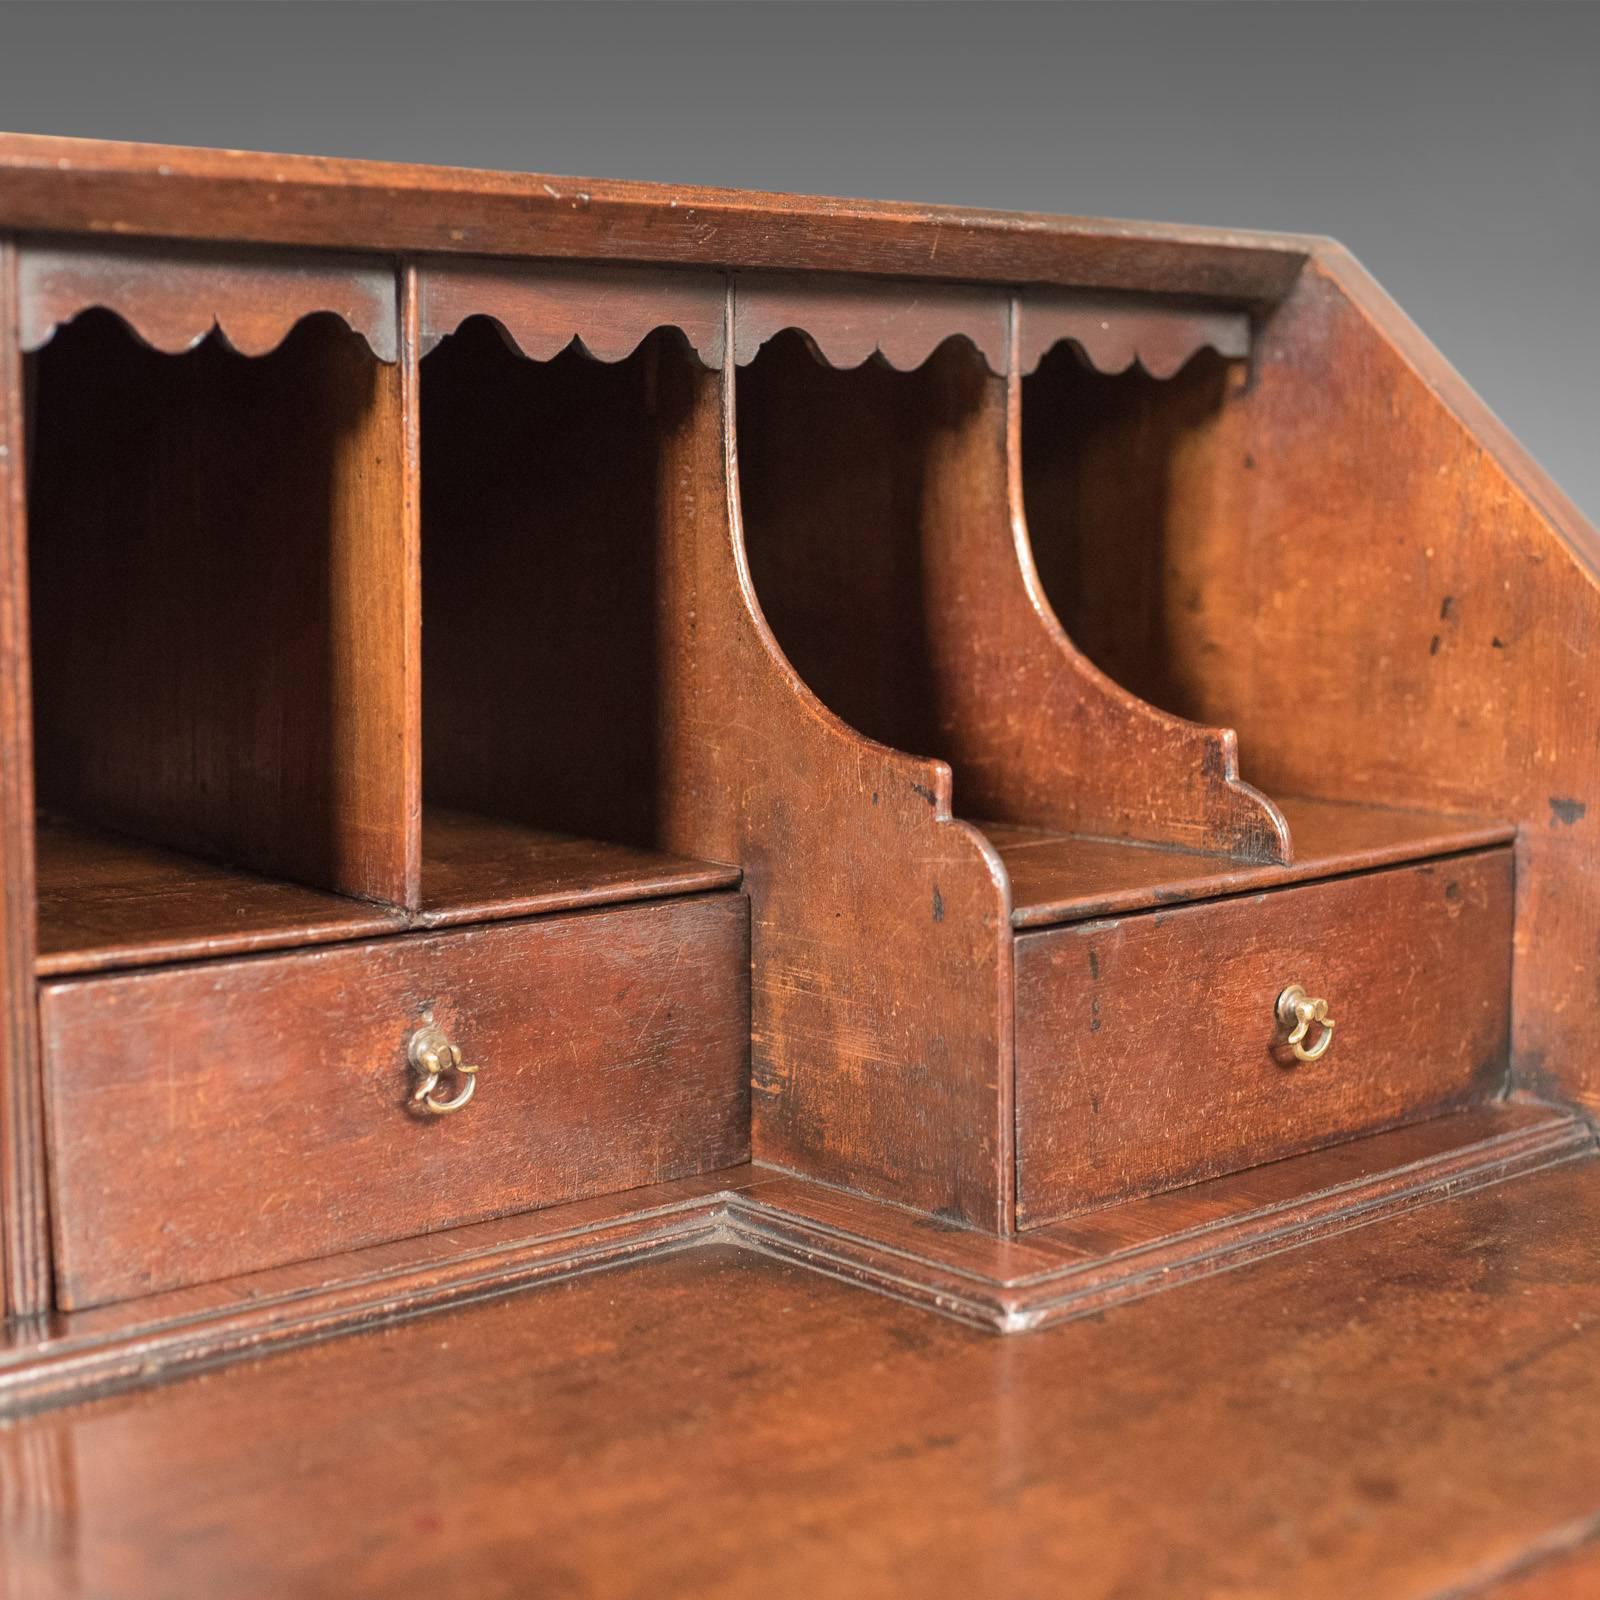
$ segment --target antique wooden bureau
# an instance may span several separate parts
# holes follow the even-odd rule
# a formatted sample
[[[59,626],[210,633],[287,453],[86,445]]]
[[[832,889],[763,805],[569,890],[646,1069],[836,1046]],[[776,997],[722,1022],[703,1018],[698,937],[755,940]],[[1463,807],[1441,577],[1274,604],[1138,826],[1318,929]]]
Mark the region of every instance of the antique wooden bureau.
[[[1600,676],[1586,658],[1600,612],[1594,534],[1348,255],[1327,241],[12,136],[0,141],[0,1159],[6,1303],[0,1405],[37,1405],[707,1241],[735,1241],[1001,1331],[1022,1331],[1591,1149],[1600,1087]]]

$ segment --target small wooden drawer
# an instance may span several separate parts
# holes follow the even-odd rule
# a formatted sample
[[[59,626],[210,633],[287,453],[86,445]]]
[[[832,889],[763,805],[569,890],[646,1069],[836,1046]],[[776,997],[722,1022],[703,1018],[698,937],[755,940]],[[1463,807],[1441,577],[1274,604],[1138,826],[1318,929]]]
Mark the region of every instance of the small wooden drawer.
[[[749,925],[746,897],[724,894],[433,935],[402,935],[358,945],[48,984],[41,994],[58,1300],[67,1309],[187,1285],[737,1163],[748,1158]],[[478,1069],[473,1100],[453,1115],[418,1114],[407,1047],[430,1019]],[[464,1079],[444,1078],[434,1098],[449,1097]]]
[[[1511,851],[1497,849],[1305,886],[1021,935],[1016,942],[1018,1209],[1020,1226],[1036,1225],[1095,1206],[1243,1169],[1423,1116],[1495,1091],[1507,1066],[1512,907]],[[1296,1062],[1274,1008],[1281,991],[1295,982],[1326,1001],[1335,1030],[1325,1054],[1312,1063]],[[1301,1046],[1315,1050],[1322,1032],[1313,1022]]]

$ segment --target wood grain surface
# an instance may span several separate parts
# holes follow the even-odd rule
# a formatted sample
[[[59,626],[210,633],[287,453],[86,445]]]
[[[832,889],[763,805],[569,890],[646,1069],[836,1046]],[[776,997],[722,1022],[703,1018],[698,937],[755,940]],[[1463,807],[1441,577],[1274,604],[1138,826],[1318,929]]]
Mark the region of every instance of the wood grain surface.
[[[158,1390],[19,1421],[0,1433],[0,1566],[11,1595],[39,1600],[227,1594],[242,1600],[466,1590],[490,1600],[529,1595],[867,1597],[1071,1592],[1088,1600],[1171,1594],[1387,1600],[1584,1595],[1600,1502],[1600,1439],[1585,1420],[1600,1403],[1600,1283],[1592,1248],[1600,1202],[1592,1161],[1498,1186],[1035,1338],[1002,1342],[774,1260],[726,1249],[697,1251]]]
[[[47,984],[42,1001],[59,1305],[79,1306],[212,1279],[487,1217],[727,1165],[748,1155],[748,911],[742,896],[728,895],[316,951]],[[481,1070],[475,1100],[457,1115],[434,1119],[409,1114],[408,1039],[426,1020],[443,1030]]]
[[[428,807],[423,818],[424,903],[415,923],[425,927],[440,927],[738,887],[742,875],[737,866],[692,860],[658,851],[551,832],[441,807]]]
[[[1500,1091],[1506,1082],[1511,957],[1512,853],[1500,850],[1232,899],[1021,935],[1017,953],[1017,1094],[1019,1221],[1035,1223],[1114,1200],[1265,1162]],[[1316,1062],[1295,1062],[1273,1008],[1280,992],[1295,981],[1327,1002],[1336,1026],[1330,1049]]]
[[[51,817],[41,816],[37,834],[39,921],[38,973],[46,977],[316,945],[420,928],[446,927],[739,886],[739,868],[542,830],[442,808],[429,808],[423,819],[422,847],[427,898],[416,913],[316,891]]]
[[[274,353],[251,361],[209,341],[183,357],[147,351],[102,311],[63,329],[38,358],[29,498],[37,785],[40,803],[69,816],[327,889],[404,906],[413,872],[404,747],[412,694],[401,375],[338,323],[302,323]]]
[[[44,814],[37,828],[38,973],[46,977],[140,965],[160,964],[368,937],[407,926],[403,912],[255,874]]]
[[[26,458],[24,366],[14,334],[18,319],[17,251],[12,241],[0,236],[0,1268],[0,1311],[29,1316],[49,1305],[51,1276],[44,1181],[45,1145],[37,1047],[37,1016],[32,975],[36,940],[31,666],[29,648],[27,507],[24,468]]]
[[[1108,1309],[1490,1185],[1596,1155],[1594,1131],[1572,1113],[1529,1101],[1475,1107],[1001,1239],[750,1164],[267,1269],[234,1279],[51,1316],[46,1340],[26,1322],[0,1329],[0,1404],[8,1414],[161,1381],[506,1294],[717,1241],[737,1243],[1005,1336],[1024,1334]]]
[[[1192,295],[1247,304],[1282,299],[1304,264],[1313,240],[1292,236],[862,200],[811,199],[771,193],[484,171],[11,134],[0,137],[0,227],[241,241],[380,251],[628,261],[1075,286]]]
[[[1159,850],[1124,842],[1004,823],[978,823],[1000,857],[1010,879],[1013,900],[1012,923],[1017,928],[1038,927],[1268,889],[1513,842],[1516,830],[1509,824],[1344,803],[1286,799],[1279,802],[1295,845],[1293,863],[1245,863],[1171,849]]]

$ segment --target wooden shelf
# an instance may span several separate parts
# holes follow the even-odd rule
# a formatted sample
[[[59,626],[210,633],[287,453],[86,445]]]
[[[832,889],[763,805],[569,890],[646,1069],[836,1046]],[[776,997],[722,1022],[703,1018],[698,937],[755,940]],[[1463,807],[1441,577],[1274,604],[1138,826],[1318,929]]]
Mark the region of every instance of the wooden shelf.
[[[58,819],[41,817],[37,835],[38,927],[37,973],[50,977],[355,939],[395,931],[406,924],[400,912],[265,877]]]
[[[429,809],[424,822],[424,903],[419,916],[303,887],[55,818],[40,818],[37,841],[39,905],[38,974],[51,977],[368,938],[419,926],[443,927],[738,887],[741,870],[447,810]]]
[[[1000,823],[977,823],[998,852],[1011,879],[1014,928],[1040,927],[1259,890],[1503,844],[1516,834],[1511,824],[1308,800],[1287,800],[1280,803],[1295,844],[1295,860],[1289,865],[1261,865]]]
[[[418,921],[422,926],[440,927],[738,887],[742,876],[739,867],[698,861],[659,852],[565,834],[446,808],[428,807],[423,822],[423,902]]]

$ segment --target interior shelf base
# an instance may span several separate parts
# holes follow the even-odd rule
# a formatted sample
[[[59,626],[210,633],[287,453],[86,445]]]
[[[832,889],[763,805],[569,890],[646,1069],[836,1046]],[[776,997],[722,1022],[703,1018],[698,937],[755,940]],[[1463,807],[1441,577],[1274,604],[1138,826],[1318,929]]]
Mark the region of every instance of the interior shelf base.
[[[423,822],[423,902],[418,924],[437,927],[738,887],[742,874],[737,866],[703,862],[651,850],[548,831],[461,811],[428,807]]]
[[[38,974],[51,977],[357,939],[399,930],[407,924],[399,911],[282,881],[60,819],[41,817],[37,833]]]
[[[552,832],[454,811],[429,809],[423,829],[423,906],[417,915],[256,874],[55,817],[41,817],[37,834],[39,917],[38,975],[55,977],[356,940],[423,927],[443,927],[734,888],[742,879],[739,868]]]
[[[1301,799],[1280,802],[1294,841],[1295,859],[1289,865],[1253,864],[1112,840],[1060,833],[1005,823],[980,822],[976,824],[996,848],[1010,876],[1013,898],[1012,925],[1019,928],[1045,926],[1266,889],[1505,844],[1516,835],[1513,825],[1475,819]]]

